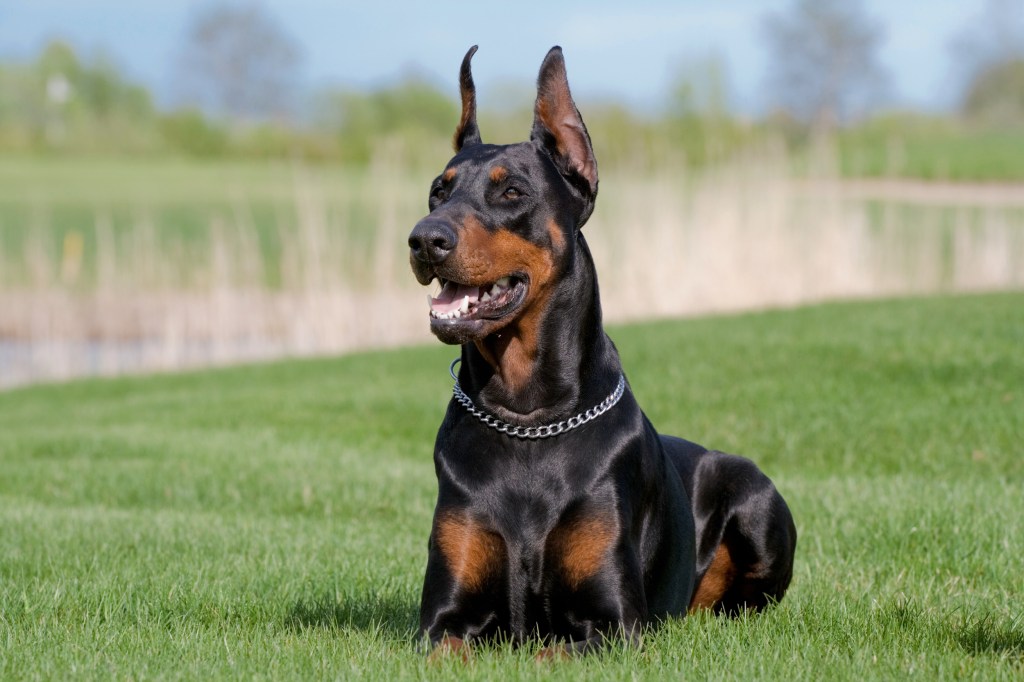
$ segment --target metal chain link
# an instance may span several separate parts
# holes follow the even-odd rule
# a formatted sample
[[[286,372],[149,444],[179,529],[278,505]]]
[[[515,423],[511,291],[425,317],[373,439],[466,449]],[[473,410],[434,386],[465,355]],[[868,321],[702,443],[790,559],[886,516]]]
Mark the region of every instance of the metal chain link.
[[[618,383],[614,391],[599,404],[579,414],[556,423],[527,427],[514,425],[504,422],[477,408],[470,397],[461,389],[454,367],[461,362],[461,358],[457,358],[450,364],[450,373],[454,381],[453,396],[467,411],[487,426],[509,436],[530,439],[540,439],[556,436],[583,425],[602,415],[613,407],[623,395],[625,387],[624,375],[620,374]]]

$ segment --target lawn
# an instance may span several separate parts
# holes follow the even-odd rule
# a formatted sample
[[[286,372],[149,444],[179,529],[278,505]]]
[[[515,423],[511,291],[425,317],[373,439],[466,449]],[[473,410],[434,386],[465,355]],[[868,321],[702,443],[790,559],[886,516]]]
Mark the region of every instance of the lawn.
[[[895,177],[919,179],[1009,183],[1024,180],[1024,154],[1018,153],[1024,143],[1024,129],[996,130],[957,128],[947,121],[913,120],[895,124],[880,120],[842,132],[838,137],[841,170],[845,177]]]
[[[1024,666],[1024,293],[822,305],[794,310],[612,328],[634,391],[659,429],[753,457],[772,476],[792,507],[800,534],[793,585],[781,605],[757,617],[729,620],[702,615],[668,623],[647,635],[642,648],[547,665],[534,664],[530,649],[478,649],[470,663],[427,664],[413,640],[434,490],[431,444],[451,389],[446,366],[454,350],[440,346],[184,374],[40,386],[0,394],[0,679],[128,678],[401,679],[895,679],[1022,679]]]

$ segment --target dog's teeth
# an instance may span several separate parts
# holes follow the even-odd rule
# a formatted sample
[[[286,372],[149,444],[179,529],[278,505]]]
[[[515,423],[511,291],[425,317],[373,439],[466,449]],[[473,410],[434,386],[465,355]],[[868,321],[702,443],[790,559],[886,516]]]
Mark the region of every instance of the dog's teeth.
[[[469,306],[469,300],[468,295],[465,295],[463,299],[459,309],[460,313],[467,313]]]
[[[490,291],[491,296],[496,296],[500,294],[502,288],[498,285],[500,284],[495,283]]]
[[[506,276],[500,279],[495,283],[502,288],[507,288],[510,283],[510,278]]]
[[[463,312],[459,309],[457,309],[451,313],[454,318],[460,318]]]
[[[481,302],[486,302],[491,299],[491,295],[489,292],[485,292],[481,298],[480,299]]]

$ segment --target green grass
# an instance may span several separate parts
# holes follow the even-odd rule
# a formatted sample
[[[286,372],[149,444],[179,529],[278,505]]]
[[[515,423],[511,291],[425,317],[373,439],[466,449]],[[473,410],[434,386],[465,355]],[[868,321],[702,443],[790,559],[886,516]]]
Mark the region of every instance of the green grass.
[[[756,458],[790,502],[801,534],[793,586],[777,609],[740,621],[703,616],[674,621],[647,636],[643,648],[544,666],[533,663],[530,650],[479,649],[470,664],[425,662],[412,640],[434,491],[431,444],[451,387],[446,368],[454,349],[436,347],[170,376],[88,381],[0,393],[0,679],[129,678],[609,679],[1022,679],[1024,662],[1024,294],[827,305],[789,311],[613,328],[634,390],[659,429]]]
[[[1018,151],[1024,147],[1024,130],[974,130],[956,127],[947,122],[909,122],[888,125],[883,121],[846,131],[839,136],[840,164],[843,175],[851,177],[886,177],[890,176],[928,180],[1018,182],[1024,179],[1024,155]]]

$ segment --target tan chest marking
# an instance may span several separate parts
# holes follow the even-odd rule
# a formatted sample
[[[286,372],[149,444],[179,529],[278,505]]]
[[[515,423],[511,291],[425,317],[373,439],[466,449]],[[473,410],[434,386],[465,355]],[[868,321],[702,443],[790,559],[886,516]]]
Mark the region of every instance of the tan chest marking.
[[[479,591],[488,579],[499,572],[504,561],[505,555],[504,543],[499,535],[485,528],[462,513],[447,513],[440,517],[436,526],[435,535],[438,546],[454,579],[464,589],[472,592]]]
[[[612,520],[600,517],[584,517],[555,528],[549,539],[549,546],[568,586],[573,589],[577,589],[587,580],[596,574],[607,561],[610,550],[616,539],[616,526]]]

